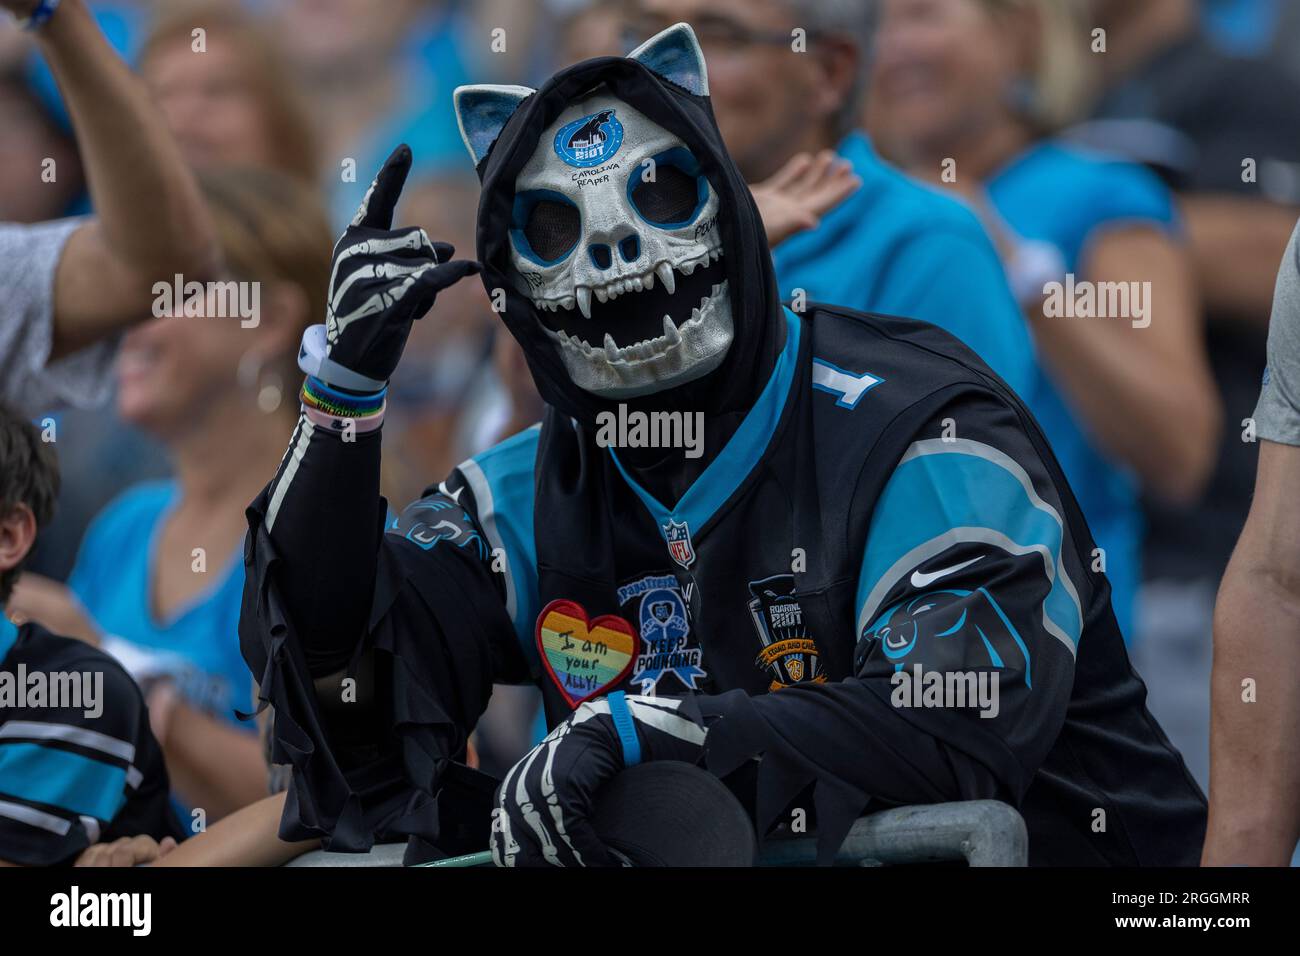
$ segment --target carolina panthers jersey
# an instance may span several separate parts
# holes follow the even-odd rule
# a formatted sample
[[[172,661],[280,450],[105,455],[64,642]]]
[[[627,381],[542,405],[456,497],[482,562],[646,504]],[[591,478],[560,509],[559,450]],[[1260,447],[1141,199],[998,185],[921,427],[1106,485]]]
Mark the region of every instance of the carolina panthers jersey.
[[[961,343],[925,323],[816,307],[802,316],[786,311],[786,342],[756,403],[702,474],[672,506],[655,499],[592,430],[551,409],[543,423],[460,466],[386,527],[368,619],[369,643],[392,662],[388,690],[417,751],[447,755],[446,726],[477,718],[493,681],[536,681],[552,726],[585,701],[620,688],[640,694],[697,696],[714,723],[708,746],[732,765],[757,758],[768,771],[758,797],[770,816],[806,785],[819,785],[818,807],[829,816],[832,791],[849,815],[894,805],[980,798],[999,798],[1019,807],[1029,826],[1032,863],[1192,864],[1204,831],[1205,800],[1145,706],[1145,688],[1130,666],[1091,537],[1048,445],[1018,399]],[[320,749],[330,745],[308,688],[311,679],[353,657],[347,649],[304,670],[296,655],[252,649],[249,660],[264,673],[264,696]],[[244,615],[268,633],[303,627],[277,598],[269,568],[296,532],[281,514],[271,537],[256,533],[275,496],[270,488],[254,507],[250,555],[262,584]],[[301,778],[319,802],[353,800],[357,785],[340,774]],[[410,744],[390,764],[412,789],[431,788],[432,763],[410,760]],[[299,438],[301,467],[315,454],[346,454],[335,437]],[[375,829],[411,833],[390,807]]]
[[[91,844],[144,834],[181,840],[186,835],[170,806],[168,778],[161,750],[151,732],[143,699],[133,680],[113,659],[80,641],[56,636],[31,623],[16,628],[0,613],[0,860],[27,866],[67,865]]]

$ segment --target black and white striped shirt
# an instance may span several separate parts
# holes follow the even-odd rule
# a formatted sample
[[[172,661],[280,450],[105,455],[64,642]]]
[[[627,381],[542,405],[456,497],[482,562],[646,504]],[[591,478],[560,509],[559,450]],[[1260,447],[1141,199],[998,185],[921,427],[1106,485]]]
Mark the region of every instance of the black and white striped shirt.
[[[169,785],[161,750],[151,732],[143,699],[133,680],[111,657],[81,642],[56,636],[31,623],[17,628],[0,614],[0,860],[20,865],[54,865],[72,862],[90,844],[137,835],[184,837],[169,801]]]

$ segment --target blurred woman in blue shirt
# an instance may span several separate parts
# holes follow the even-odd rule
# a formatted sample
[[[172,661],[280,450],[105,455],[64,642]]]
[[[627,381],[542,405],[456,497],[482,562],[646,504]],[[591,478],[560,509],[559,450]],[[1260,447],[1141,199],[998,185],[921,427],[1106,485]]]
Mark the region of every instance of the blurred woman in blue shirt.
[[[246,528],[244,508],[279,465],[297,418],[297,348],[304,327],[324,312],[332,242],[325,212],[309,186],[271,171],[226,170],[206,173],[201,180],[229,272],[220,279],[238,289],[237,295],[168,303],[156,284],[155,318],[136,327],[122,342],[118,370],[118,413],[166,446],[175,475],[169,480],[135,485],[106,507],[87,528],[68,587],[26,574],[10,602],[24,616],[95,643],[118,658],[145,691],[151,724],[164,752],[175,799],[187,808],[202,809],[209,823],[266,795],[267,769],[253,724],[240,721],[235,713],[253,710],[253,678],[242,658],[237,631],[243,582],[242,545]]]
[[[1085,103],[1089,41],[1070,0],[885,0],[872,92],[871,121],[881,149],[915,175],[951,189],[968,199],[995,239],[1013,289],[1030,322],[1041,359],[1040,386],[1027,396],[1065,471],[1101,550],[1092,566],[1108,574],[1119,624],[1131,641],[1140,562],[1139,490],[1181,502],[1196,498],[1211,468],[1221,412],[1200,341],[1198,306],[1171,196],[1157,178],[1139,166],[1064,146],[1050,138]]]

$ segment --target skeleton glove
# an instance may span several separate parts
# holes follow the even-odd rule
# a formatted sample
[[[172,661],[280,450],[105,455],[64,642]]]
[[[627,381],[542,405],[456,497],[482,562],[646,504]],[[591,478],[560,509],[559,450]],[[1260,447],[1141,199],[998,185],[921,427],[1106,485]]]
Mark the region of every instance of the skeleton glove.
[[[412,322],[430,311],[437,293],[481,269],[478,263],[465,260],[449,261],[455,250],[447,243],[432,243],[422,228],[391,229],[393,213],[412,163],[412,153],[404,143],[390,155],[369,189],[354,218],[334,248],[325,334],[327,358],[349,371],[374,381],[376,390],[387,382],[399,361]]]
[[[620,865],[623,861],[601,842],[590,822],[598,789],[626,767],[651,760],[678,760],[695,763],[700,757],[707,732],[686,698],[624,696],[620,693],[584,703],[511,769],[498,789],[493,813],[491,847],[494,861],[500,866],[573,866]]]

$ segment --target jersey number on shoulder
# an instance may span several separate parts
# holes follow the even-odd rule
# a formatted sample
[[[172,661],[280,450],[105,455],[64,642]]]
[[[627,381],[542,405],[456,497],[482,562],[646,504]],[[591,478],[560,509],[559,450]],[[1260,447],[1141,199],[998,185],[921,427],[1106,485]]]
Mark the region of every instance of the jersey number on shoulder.
[[[813,388],[835,395],[837,407],[854,409],[864,394],[884,380],[868,373],[852,373],[839,368],[830,363],[820,359],[814,359],[812,372]]]

